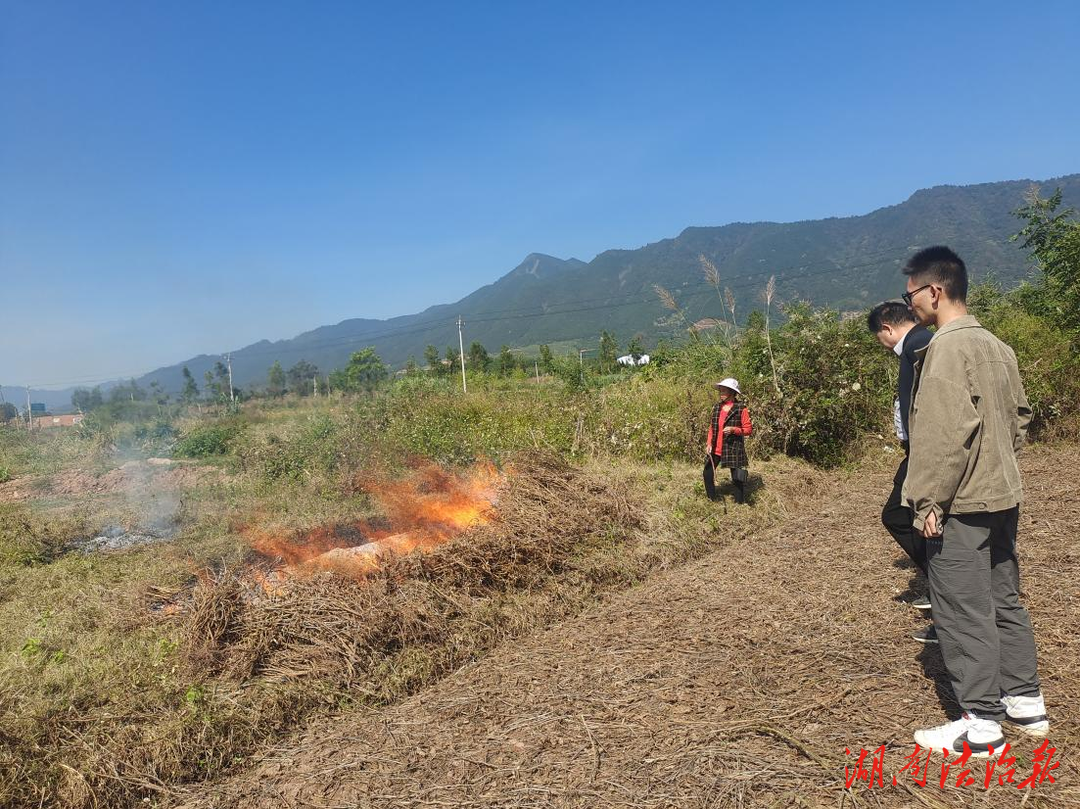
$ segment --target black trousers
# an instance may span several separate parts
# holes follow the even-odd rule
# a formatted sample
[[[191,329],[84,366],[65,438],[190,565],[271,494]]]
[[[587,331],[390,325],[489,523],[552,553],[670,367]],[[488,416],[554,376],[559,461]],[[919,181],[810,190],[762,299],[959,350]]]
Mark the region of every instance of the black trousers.
[[[929,564],[930,593],[942,656],[957,699],[962,709],[975,711],[980,717],[998,720],[1005,714],[999,696],[1035,696],[1040,693],[1035,644],[1029,615],[1019,601],[1019,572],[1016,551],[1018,507],[1003,511],[972,514],[949,514],[944,520],[943,535],[926,541]]]
[[[881,519],[883,525],[912,561],[925,575],[928,571],[926,541],[912,529],[912,512],[901,497],[902,487],[907,474],[908,460],[906,455],[894,477],[893,488],[882,510]]]
[[[707,459],[703,469],[703,477],[706,493],[710,500],[717,500],[717,495],[714,475],[716,469],[720,468],[721,459],[720,455],[712,455],[711,460]],[[745,491],[746,469],[730,468],[731,478],[735,488],[735,503],[746,503]]]

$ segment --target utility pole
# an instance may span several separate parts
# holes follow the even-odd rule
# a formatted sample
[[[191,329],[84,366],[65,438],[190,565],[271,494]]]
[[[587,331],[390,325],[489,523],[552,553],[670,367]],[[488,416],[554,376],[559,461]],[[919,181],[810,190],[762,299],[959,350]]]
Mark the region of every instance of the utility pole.
[[[459,346],[461,370],[462,377],[463,393],[467,394],[467,388],[465,366],[463,344],[463,335],[462,331],[464,322],[459,314],[457,321],[457,325],[459,333]]]
[[[233,385],[233,377],[231,361],[231,353],[225,355],[228,371],[230,394],[230,402],[235,404],[235,397]]]
[[[538,369],[538,361],[534,359],[534,368],[536,379],[536,384],[539,385],[540,383],[540,377]]]
[[[584,384],[583,354],[591,352],[597,349],[592,349],[586,348],[584,349],[579,349],[579,364],[581,371],[581,380]]]
[[[29,432],[32,432],[32,417],[31,398],[30,387],[26,386],[26,399],[27,403],[26,407],[27,421],[27,428]]]
[[[313,396],[317,398],[318,396],[317,379],[317,375],[313,375]]]

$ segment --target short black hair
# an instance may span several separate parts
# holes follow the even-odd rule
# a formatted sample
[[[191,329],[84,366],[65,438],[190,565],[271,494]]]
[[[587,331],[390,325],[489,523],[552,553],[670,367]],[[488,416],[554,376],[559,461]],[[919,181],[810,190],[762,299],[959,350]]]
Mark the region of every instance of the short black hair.
[[[882,330],[884,325],[899,326],[909,322],[913,324],[918,321],[906,304],[898,301],[886,301],[875,306],[868,314],[867,323],[870,332],[876,334]]]
[[[955,252],[946,246],[934,246],[923,249],[910,258],[902,272],[926,283],[934,283],[942,287],[950,299],[960,302],[965,302],[968,288],[968,276],[965,264]]]

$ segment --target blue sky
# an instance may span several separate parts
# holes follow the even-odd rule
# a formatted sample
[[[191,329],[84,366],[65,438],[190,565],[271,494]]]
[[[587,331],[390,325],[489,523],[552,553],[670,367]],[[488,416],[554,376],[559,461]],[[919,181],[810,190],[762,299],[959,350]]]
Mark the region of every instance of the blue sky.
[[[1080,3],[948,3],[565,3],[163,2],[0,2],[0,315],[4,324],[0,383],[67,384],[135,374],[203,352],[214,353],[353,317],[391,317],[456,299],[508,272],[530,251],[588,260],[607,247],[638,247],[696,225],[856,214],[898,202],[923,186],[1056,176],[1079,170]]]

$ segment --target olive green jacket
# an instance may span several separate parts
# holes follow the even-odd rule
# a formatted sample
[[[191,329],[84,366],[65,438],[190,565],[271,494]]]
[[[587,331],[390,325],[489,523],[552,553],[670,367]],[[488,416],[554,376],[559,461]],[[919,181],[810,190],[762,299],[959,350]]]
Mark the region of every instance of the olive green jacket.
[[[965,514],[1006,510],[1020,503],[1023,495],[1016,454],[1024,443],[1032,413],[1019,374],[1016,358],[1013,350],[980,325],[974,317],[967,314],[939,329],[926,347],[917,352],[910,421],[910,458],[902,496],[914,512],[914,529],[920,532],[929,513],[934,510],[940,526],[945,513]]]

